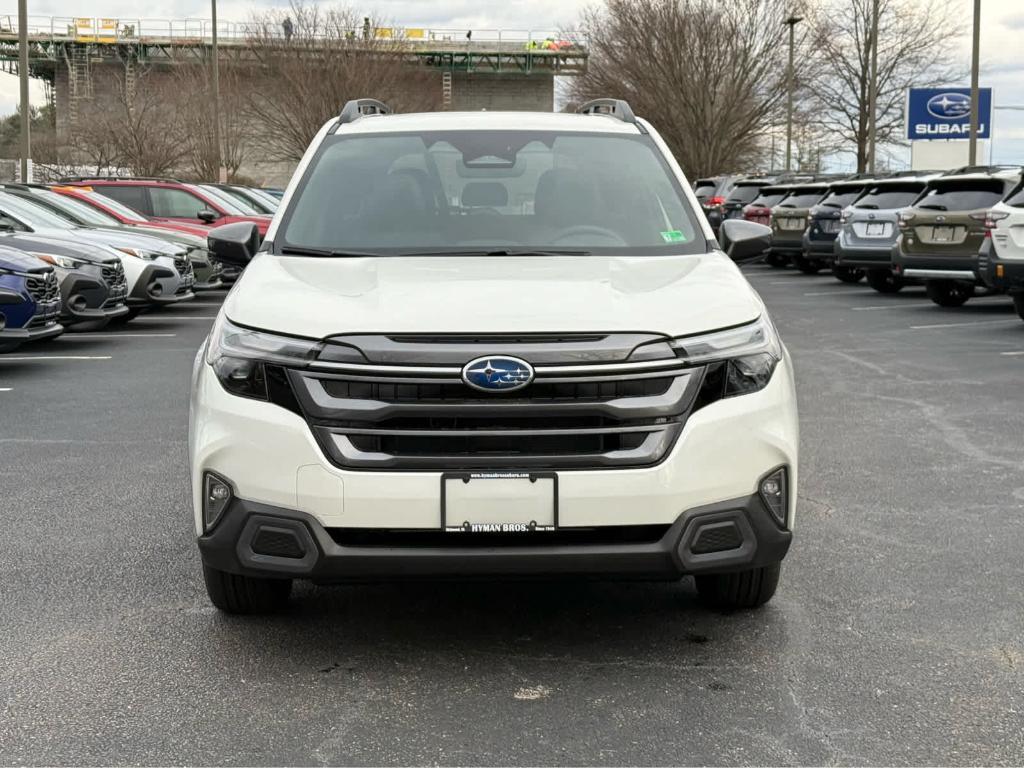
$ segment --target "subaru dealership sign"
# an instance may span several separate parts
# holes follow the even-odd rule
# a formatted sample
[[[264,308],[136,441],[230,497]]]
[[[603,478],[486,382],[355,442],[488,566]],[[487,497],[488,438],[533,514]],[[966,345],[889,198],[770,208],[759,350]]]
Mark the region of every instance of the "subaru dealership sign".
[[[970,134],[971,88],[948,88],[909,88],[907,103],[907,138],[911,140],[968,139]],[[980,88],[979,93],[979,123],[977,137],[981,139],[989,139],[991,132],[992,95],[990,88]]]

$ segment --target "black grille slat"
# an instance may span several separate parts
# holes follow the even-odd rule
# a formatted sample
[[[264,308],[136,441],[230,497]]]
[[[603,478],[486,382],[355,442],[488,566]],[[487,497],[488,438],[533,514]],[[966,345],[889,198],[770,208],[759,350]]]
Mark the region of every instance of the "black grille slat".
[[[34,274],[26,279],[26,286],[29,293],[37,303],[49,303],[58,300],[59,296],[59,282],[55,272],[51,270],[45,273]]]

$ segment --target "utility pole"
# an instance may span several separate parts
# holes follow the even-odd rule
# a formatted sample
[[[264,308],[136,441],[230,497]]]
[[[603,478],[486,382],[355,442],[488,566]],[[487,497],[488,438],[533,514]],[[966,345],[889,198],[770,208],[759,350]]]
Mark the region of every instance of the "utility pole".
[[[212,63],[211,80],[213,140],[215,153],[218,182],[226,182],[226,176],[222,161],[222,154],[220,124],[219,62],[217,35],[217,0],[211,0],[212,20],[212,40],[211,53]]]
[[[787,101],[787,121],[785,171],[791,171],[792,154],[792,141],[794,94],[795,85],[794,76],[795,25],[804,19],[793,14],[782,23],[789,26],[789,55],[787,73],[787,84],[788,88]]]
[[[21,183],[29,183],[30,131],[29,74],[27,14],[27,0],[18,0],[19,28],[19,68],[20,90],[20,132],[21,156],[20,161]]]
[[[870,91],[869,100],[869,161],[867,169],[873,175],[876,171],[877,114],[878,88],[878,59],[880,0],[873,0],[872,30],[871,37]]]
[[[973,34],[971,80],[971,102],[969,148],[969,156],[968,165],[977,165],[977,133],[979,125],[979,109],[980,105],[979,80],[980,36],[981,0],[974,0]]]

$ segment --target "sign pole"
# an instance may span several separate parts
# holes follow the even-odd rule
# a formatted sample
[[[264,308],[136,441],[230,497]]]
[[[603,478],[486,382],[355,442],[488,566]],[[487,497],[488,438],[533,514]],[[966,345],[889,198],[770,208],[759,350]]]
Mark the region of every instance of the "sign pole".
[[[29,183],[30,129],[30,123],[31,111],[29,101],[29,66],[27,30],[27,0],[19,0],[18,4],[19,26],[19,69],[20,91],[20,132],[21,156],[20,161],[21,183]]]
[[[974,0],[973,36],[972,49],[970,129],[969,136],[969,165],[977,165],[977,135],[979,123],[980,100],[979,87],[980,28],[981,6],[981,0]]]

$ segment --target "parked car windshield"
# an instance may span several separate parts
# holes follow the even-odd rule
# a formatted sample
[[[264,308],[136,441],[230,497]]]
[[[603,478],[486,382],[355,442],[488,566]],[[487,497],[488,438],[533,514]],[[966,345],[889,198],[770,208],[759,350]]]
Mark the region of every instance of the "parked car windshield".
[[[42,205],[25,200],[6,192],[0,192],[0,212],[2,212],[4,222],[11,226],[12,221],[31,228],[74,229],[76,225],[47,209]]]
[[[988,182],[982,181],[974,183],[963,183],[949,186],[945,185],[932,189],[915,204],[917,208],[945,211],[966,211],[987,208],[998,202],[1004,194],[1002,185],[998,182]]]
[[[263,212],[257,210],[251,205],[236,195],[215,186],[205,185],[199,185],[201,190],[214,199],[228,212],[232,206],[239,211],[241,215],[259,215]]]
[[[141,223],[145,223],[149,221],[143,214],[138,211],[111,197],[92,190],[84,190],[81,188],[76,188],[76,194],[81,195],[89,200],[94,200],[98,205],[113,211],[124,220]]]
[[[792,192],[779,203],[779,207],[798,208],[809,208],[819,201],[823,197],[823,192],[819,191],[810,192],[804,191]]]
[[[44,205],[75,223],[101,227],[106,226],[119,226],[117,219],[89,205],[60,194],[47,190],[34,190],[32,196],[38,199],[39,204]]]
[[[382,255],[558,251],[654,254],[706,253],[705,238],[679,184],[649,137],[596,133],[524,131],[457,131],[339,136],[328,139],[317,153],[286,212],[277,246],[335,251],[368,251]]]
[[[252,215],[243,210],[233,199],[218,190],[214,193],[202,185],[198,185],[184,184],[184,188],[197,195],[213,200],[224,214],[235,216],[243,216]],[[203,202],[197,199],[193,201],[195,206],[202,206]],[[186,217],[191,219],[191,215]]]
[[[923,185],[917,185],[895,186],[887,185],[873,188],[857,201],[854,207],[861,209],[897,209],[907,207],[913,204],[923,189]]]
[[[752,202],[758,195],[761,187],[757,185],[737,185],[729,194],[725,203],[733,203],[746,204]]]

